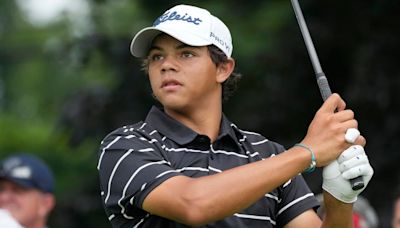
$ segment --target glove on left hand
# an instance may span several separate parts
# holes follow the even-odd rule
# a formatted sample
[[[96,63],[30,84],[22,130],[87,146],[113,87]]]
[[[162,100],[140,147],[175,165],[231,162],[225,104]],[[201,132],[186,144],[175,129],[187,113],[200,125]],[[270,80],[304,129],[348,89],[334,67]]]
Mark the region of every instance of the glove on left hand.
[[[322,188],[333,196],[337,199],[343,202],[348,203],[352,203],[356,201],[358,196],[365,188],[369,182],[372,177],[373,173],[373,169],[370,164],[363,147],[358,145],[354,145],[345,150],[337,159],[327,166],[323,168],[323,183]],[[364,184],[364,188],[357,190],[353,190],[349,180],[359,176],[363,177]]]

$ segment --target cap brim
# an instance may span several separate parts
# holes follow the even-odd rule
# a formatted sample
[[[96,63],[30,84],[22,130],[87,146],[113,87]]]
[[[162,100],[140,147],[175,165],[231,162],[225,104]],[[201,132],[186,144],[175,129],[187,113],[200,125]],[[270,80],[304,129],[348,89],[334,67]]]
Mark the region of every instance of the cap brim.
[[[210,41],[205,39],[201,39],[198,35],[193,35],[187,32],[180,29],[173,29],[169,28],[167,29],[152,27],[147,27],[138,32],[133,39],[130,46],[130,50],[133,56],[138,57],[144,57],[147,55],[153,41],[156,36],[162,33],[165,33],[186,44],[192,46],[200,46],[211,45]]]
[[[35,188],[35,187],[31,181],[21,179],[7,176],[1,176],[0,179],[7,180],[12,182],[20,186],[27,188]]]

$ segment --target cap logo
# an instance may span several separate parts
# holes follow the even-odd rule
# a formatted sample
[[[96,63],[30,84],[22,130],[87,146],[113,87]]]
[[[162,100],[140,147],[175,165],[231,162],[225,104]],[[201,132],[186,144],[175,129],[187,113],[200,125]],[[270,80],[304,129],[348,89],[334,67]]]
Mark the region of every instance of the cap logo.
[[[197,25],[199,25],[202,21],[200,18],[194,17],[191,16],[186,13],[183,15],[178,14],[177,11],[172,12],[172,13],[168,11],[159,17],[154,21],[153,26],[156,26],[164,22],[169,21],[175,21],[173,20],[183,21]]]
[[[31,169],[29,167],[25,166],[20,166],[22,167],[16,167],[10,172],[11,176],[15,178],[26,179],[30,179],[32,174]]]
[[[230,46],[229,43],[226,42],[222,39],[212,32],[210,34],[210,38],[212,38],[213,39],[227,50],[229,51],[230,50]]]

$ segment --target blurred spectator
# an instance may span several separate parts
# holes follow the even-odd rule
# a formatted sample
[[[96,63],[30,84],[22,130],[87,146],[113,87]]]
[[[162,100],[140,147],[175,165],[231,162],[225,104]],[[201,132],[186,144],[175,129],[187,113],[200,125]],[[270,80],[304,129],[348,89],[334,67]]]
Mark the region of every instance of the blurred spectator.
[[[376,211],[374,209],[369,203],[367,199],[359,195],[357,201],[354,203],[353,208],[353,214],[354,228],[378,228],[379,224],[379,222]],[[318,194],[317,197],[321,204],[321,206],[318,210],[318,214],[321,218],[323,217],[325,213],[325,209],[324,207],[322,194]],[[400,203],[399,205],[399,209],[398,213],[399,223],[400,225]],[[400,228],[400,226],[397,227]]]
[[[392,228],[400,228],[400,195],[395,199],[394,204],[393,211]]]
[[[33,155],[23,154],[17,154],[6,158],[0,162],[0,210],[1,227],[14,227],[37,228],[42,228],[46,227],[47,219],[55,204],[55,198],[53,194],[54,182],[53,174],[47,165],[41,160]],[[3,226],[2,222],[7,222]],[[11,218],[15,219],[14,223]],[[18,222],[21,226],[16,225]]]

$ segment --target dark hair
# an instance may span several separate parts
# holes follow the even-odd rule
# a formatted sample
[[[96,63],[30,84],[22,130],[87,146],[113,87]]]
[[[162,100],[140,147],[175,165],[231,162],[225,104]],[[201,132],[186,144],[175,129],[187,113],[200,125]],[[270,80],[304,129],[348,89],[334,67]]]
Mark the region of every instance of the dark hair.
[[[242,76],[241,74],[236,72],[232,72],[232,73],[227,79],[227,80],[222,83],[222,101],[227,101],[233,94],[237,88],[237,85],[240,80]],[[217,66],[228,62],[228,59],[224,52],[214,45],[211,45],[207,46],[212,62]],[[142,69],[147,75],[148,73],[148,60],[147,58],[143,58],[142,65]]]
[[[227,101],[233,94],[237,88],[237,85],[240,80],[242,76],[241,74],[236,72],[232,72],[230,76],[222,83],[222,99],[223,101]],[[215,65],[218,66],[221,64],[227,63],[228,62],[228,58],[227,57],[223,51],[217,47],[213,45],[209,45],[208,48],[209,53],[212,60]]]

